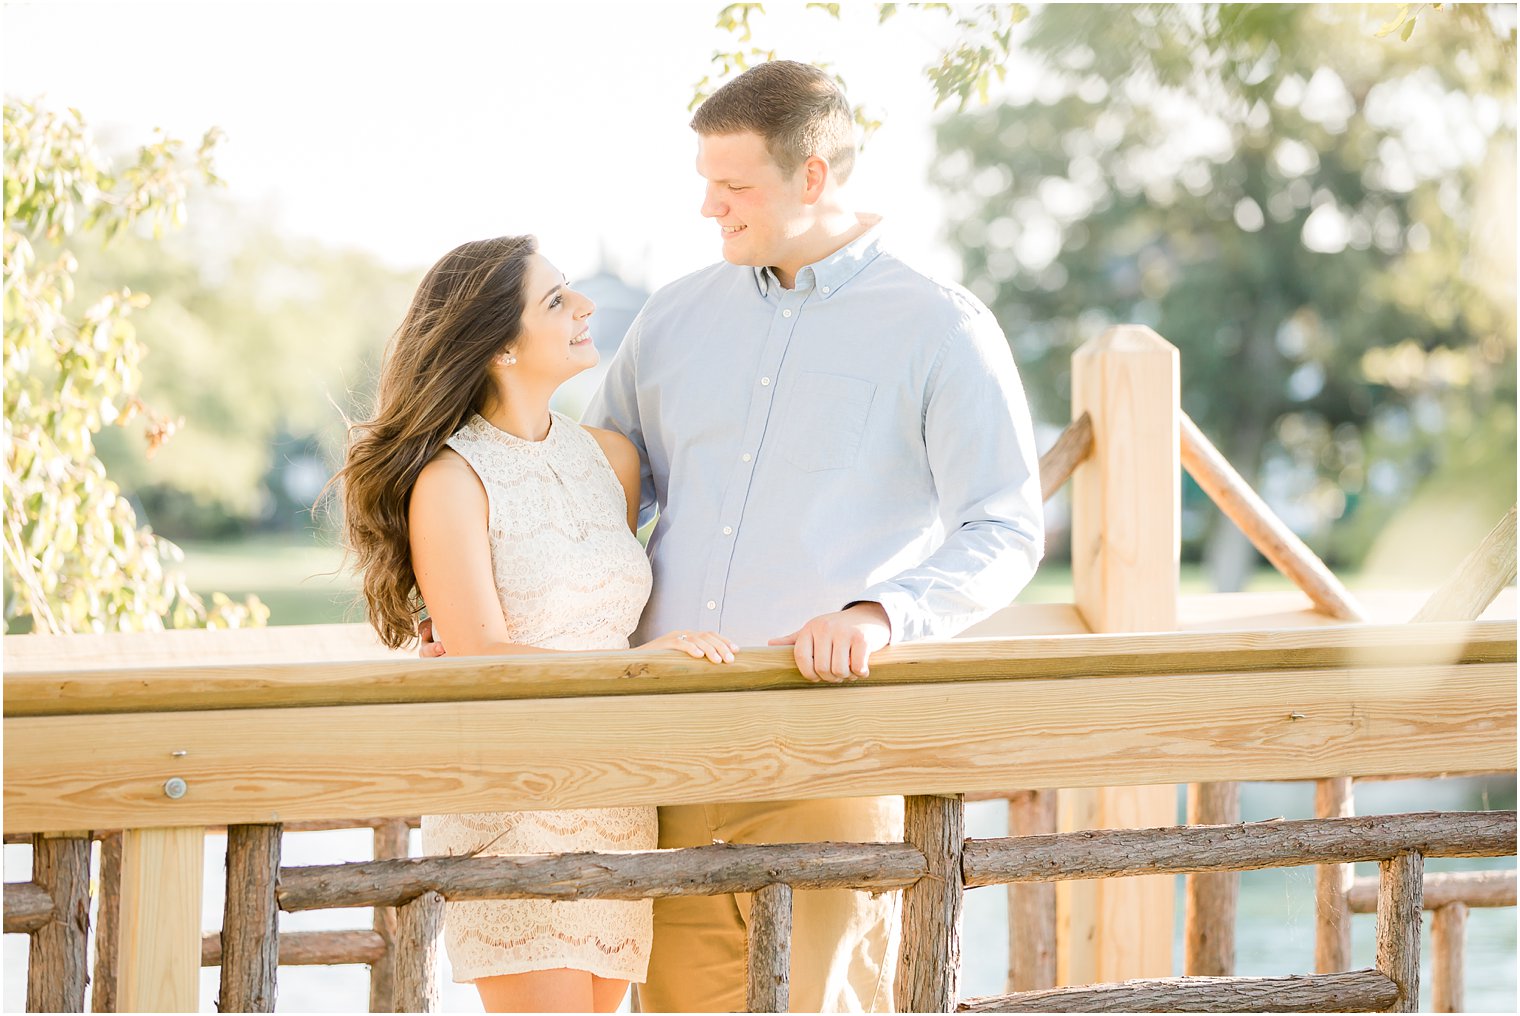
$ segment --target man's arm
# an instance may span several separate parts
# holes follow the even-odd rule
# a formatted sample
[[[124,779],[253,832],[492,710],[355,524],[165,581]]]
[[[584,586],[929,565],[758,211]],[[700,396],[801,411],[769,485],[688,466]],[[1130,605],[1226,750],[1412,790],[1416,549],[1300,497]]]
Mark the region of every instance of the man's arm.
[[[656,500],[649,455],[640,415],[637,388],[637,368],[638,348],[646,311],[642,311],[635,319],[610,363],[603,381],[582,415],[583,425],[614,431],[629,439],[637,450],[641,467],[638,527],[646,524],[655,516]]]
[[[924,422],[926,449],[947,537],[943,545],[923,562],[865,590],[859,599],[840,610],[813,618],[799,630],[770,643],[792,646],[799,670],[811,680],[842,681],[868,676],[870,654],[892,642],[955,634],[1012,601],[1033,574],[1043,554],[1043,511],[1033,430],[1024,393],[1004,335],[989,311],[982,309],[961,334],[949,337],[930,383]]]
[[[931,379],[924,424],[925,443],[947,539],[927,560],[863,591],[861,599],[879,602],[890,619],[892,642],[954,635],[1010,603],[1033,575],[1044,553],[1043,502],[1033,430],[1025,394],[1006,340],[992,313],[983,307],[961,335],[952,336]]]

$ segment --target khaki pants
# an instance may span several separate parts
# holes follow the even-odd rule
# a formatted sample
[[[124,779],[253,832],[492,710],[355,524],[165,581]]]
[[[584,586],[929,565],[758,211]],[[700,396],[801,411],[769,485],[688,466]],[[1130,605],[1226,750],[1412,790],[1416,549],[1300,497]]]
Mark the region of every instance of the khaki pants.
[[[833,890],[794,893],[790,978],[790,1007],[792,1012],[892,1012],[899,934],[900,892],[879,893]],[[706,897],[674,897],[654,901],[654,938],[647,982],[639,987],[640,1009],[646,1012],[737,1012],[745,1009],[749,893]],[[897,842],[903,838],[903,802],[901,797],[660,807],[660,848],[674,848],[722,842],[756,844],[802,842]]]

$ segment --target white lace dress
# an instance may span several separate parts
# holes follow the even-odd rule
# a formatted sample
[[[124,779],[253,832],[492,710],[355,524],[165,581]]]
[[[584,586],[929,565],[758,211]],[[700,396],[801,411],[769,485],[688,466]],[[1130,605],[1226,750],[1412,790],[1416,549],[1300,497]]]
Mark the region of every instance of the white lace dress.
[[[495,581],[512,642],[565,650],[625,650],[649,595],[652,573],[643,549],[628,529],[625,492],[595,439],[575,422],[555,412],[547,438],[535,443],[504,433],[476,414],[447,443],[474,468],[488,494],[490,543]],[[601,977],[644,981],[652,934],[651,901],[583,901],[511,900],[448,903],[444,939],[456,981],[555,968],[586,970]],[[422,826],[424,852],[437,855],[643,850],[657,847],[656,811],[652,806],[603,809],[424,816]]]

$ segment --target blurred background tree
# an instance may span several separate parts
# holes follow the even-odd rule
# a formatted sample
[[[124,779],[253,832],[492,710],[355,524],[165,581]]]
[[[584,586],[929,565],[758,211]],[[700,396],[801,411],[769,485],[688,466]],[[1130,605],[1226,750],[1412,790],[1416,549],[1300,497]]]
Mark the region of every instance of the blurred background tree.
[[[187,540],[225,540],[257,533],[305,533],[315,526],[309,509],[342,454],[345,417],[368,412],[357,395],[370,392],[384,341],[404,314],[416,274],[390,269],[365,252],[337,249],[275,230],[253,210],[208,195],[195,202],[191,225],[164,243],[135,237],[113,246],[111,256],[82,264],[80,279],[108,278],[154,293],[153,303],[136,316],[142,330],[152,333],[156,362],[163,367],[143,379],[144,398],[175,407],[194,423],[148,462],[142,433],[121,429],[102,436],[99,455],[162,533]]]
[[[962,254],[967,285],[993,307],[1013,343],[1039,416],[1055,423],[1069,419],[1069,362],[1076,347],[1118,321],[1147,324],[1180,348],[1184,408],[1299,532],[1334,563],[1385,568],[1409,578],[1439,578],[1513,502],[1515,485],[1514,33],[1481,10],[1396,11],[1380,33],[1362,8],[1327,5],[1048,5],[1030,18],[1020,52],[1041,66],[996,106],[950,116],[939,128],[940,161],[932,177],[947,197],[950,239]],[[1188,548],[1203,553],[1219,589],[1239,589],[1256,557],[1232,525],[1192,496]],[[1435,575],[1416,575],[1403,565],[1424,553],[1443,562]],[[1375,553],[1373,543],[1403,505],[1407,513]]]
[[[79,261],[65,243],[88,235],[109,239],[146,225],[157,238],[165,225],[182,223],[187,189],[197,179],[214,180],[210,159],[219,134],[210,131],[191,156],[180,141],[160,136],[117,171],[101,158],[79,112],[54,113],[8,99],[4,112],[4,370],[5,374],[4,581],[6,631],[69,632],[263,624],[268,613],[255,596],[238,603],[217,593],[209,609],[172,565],[181,558],[178,548],[138,523],[136,514],[95,453],[94,438],[104,428],[143,420],[149,451],[162,445],[177,426],[138,398],[144,349],[128,316],[149,304],[146,294],[119,285],[78,290]]]
[[[1039,420],[1058,427],[1069,421],[1070,357],[1080,344],[1120,321],[1147,324],[1180,348],[1184,408],[1297,531],[1336,565],[1368,568],[1363,581],[1426,584],[1441,579],[1513,502],[1515,486],[1515,34],[1513,5],[1049,4],[877,4],[879,23],[910,12],[952,30],[939,61],[923,69],[937,103],[959,106],[938,125],[939,159],[930,176],[946,198],[948,240],[962,257],[964,282],[995,311],[1011,341]],[[1204,559],[1217,589],[1238,589],[1259,561],[1246,540],[1189,484],[1185,492],[1184,555]],[[752,46],[713,56],[720,75],[698,83],[698,97],[773,50]],[[761,4],[724,6],[717,24],[751,45]],[[840,18],[839,4],[808,4],[822,15]]]

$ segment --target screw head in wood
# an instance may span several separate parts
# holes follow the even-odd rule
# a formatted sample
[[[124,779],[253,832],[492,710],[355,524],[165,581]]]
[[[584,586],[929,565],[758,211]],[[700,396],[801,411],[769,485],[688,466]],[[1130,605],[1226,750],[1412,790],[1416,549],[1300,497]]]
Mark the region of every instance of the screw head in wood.
[[[171,799],[180,799],[186,795],[188,787],[186,781],[182,778],[178,777],[174,777],[167,780],[163,787],[164,794]]]

